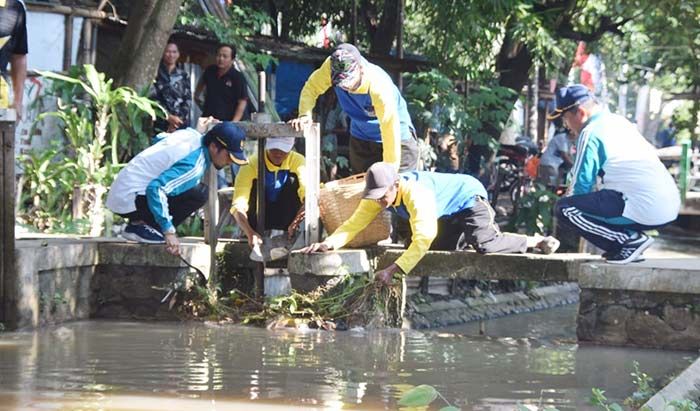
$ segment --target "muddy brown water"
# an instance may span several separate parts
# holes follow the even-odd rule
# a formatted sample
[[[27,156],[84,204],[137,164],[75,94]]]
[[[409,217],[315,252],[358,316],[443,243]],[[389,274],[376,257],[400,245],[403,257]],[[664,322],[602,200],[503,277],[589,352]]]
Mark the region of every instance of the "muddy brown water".
[[[238,326],[221,326],[198,323],[163,323],[92,321],[78,322],[36,331],[0,333],[0,410],[55,409],[106,410],[250,410],[311,408],[316,409],[395,409],[402,393],[418,384],[433,384],[446,399],[465,410],[513,410],[517,404],[552,405],[561,410],[586,409],[591,387],[602,387],[610,397],[619,401],[634,391],[629,374],[635,360],[656,379],[683,369],[695,358],[693,353],[587,346],[575,344],[575,305],[562,308],[494,320],[485,324],[486,336],[480,336],[477,324],[429,332],[389,330],[332,332],[263,329]],[[437,400],[431,409],[438,409],[445,404]]]

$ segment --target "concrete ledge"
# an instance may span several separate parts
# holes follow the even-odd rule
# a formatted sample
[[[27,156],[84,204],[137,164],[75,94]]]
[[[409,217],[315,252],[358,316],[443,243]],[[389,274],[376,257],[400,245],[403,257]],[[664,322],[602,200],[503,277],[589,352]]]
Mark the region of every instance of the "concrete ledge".
[[[671,259],[651,258],[643,262],[624,265],[618,265],[603,263],[590,263],[582,265],[579,277],[579,284],[582,289],[603,289],[654,292],[662,292],[688,294],[700,294],[700,258],[688,258],[684,259],[676,258]]]
[[[304,254],[297,252],[291,253],[288,259],[288,269],[289,273],[299,275],[312,274],[318,276],[335,276],[349,274],[365,273],[371,270],[370,260],[365,250],[360,250],[348,249],[325,253]]]
[[[641,409],[648,409],[652,411],[664,411],[669,409],[668,404],[673,401],[691,400],[696,401],[700,390],[700,359],[698,359],[665,387],[644,404]]]
[[[409,276],[421,276],[494,280],[566,281],[577,281],[579,269],[582,263],[599,260],[599,256],[587,254],[553,254],[549,255],[531,254],[491,254],[485,255],[470,251],[429,251],[411,272]],[[380,254],[378,258],[377,267],[385,267],[398,259],[405,250],[389,249]]]

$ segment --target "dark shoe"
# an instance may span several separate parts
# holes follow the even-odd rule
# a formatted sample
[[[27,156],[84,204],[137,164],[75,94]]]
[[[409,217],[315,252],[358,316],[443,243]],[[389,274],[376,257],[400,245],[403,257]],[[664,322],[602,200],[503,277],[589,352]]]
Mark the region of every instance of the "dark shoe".
[[[157,244],[161,244],[165,242],[163,235],[156,229],[146,224],[128,224],[127,226],[121,234],[121,236],[125,239],[142,243]]]
[[[608,252],[604,252],[601,256],[602,258],[607,260],[608,258],[613,256],[617,254],[618,253],[614,252],[606,251]],[[645,259],[642,255],[642,257],[639,257],[635,260],[631,262],[633,263],[641,262],[645,261]]]
[[[637,261],[648,247],[653,243],[654,239],[644,234],[640,234],[640,236],[633,240],[628,240],[616,254],[606,257],[606,262],[613,264],[626,264]]]

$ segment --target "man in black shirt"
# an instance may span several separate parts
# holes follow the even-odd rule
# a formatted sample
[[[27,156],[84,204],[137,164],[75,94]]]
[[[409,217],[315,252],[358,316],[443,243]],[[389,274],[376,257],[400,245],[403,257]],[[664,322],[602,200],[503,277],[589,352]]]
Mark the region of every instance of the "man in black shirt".
[[[236,51],[234,46],[225,44],[218,47],[217,52],[216,64],[208,67],[199,80],[195,93],[195,97],[199,102],[202,91],[206,90],[202,116],[206,117],[211,116],[222,121],[240,121],[244,116],[248,100],[245,80],[242,74],[233,67]]]
[[[18,120],[21,119],[24,84],[26,77],[26,56],[28,52],[27,40],[26,13],[24,3],[20,0],[0,0],[0,100],[7,99],[7,84],[4,78],[7,74],[8,61],[11,65],[11,73],[14,96],[12,107],[16,110]]]

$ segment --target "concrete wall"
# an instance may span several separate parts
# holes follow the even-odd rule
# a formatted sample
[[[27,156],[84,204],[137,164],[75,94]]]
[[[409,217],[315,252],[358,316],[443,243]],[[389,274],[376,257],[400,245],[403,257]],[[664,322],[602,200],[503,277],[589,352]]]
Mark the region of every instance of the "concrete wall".
[[[15,255],[16,271],[8,295],[10,300],[7,324],[8,328],[25,328],[89,318],[175,319],[174,313],[170,312],[167,306],[160,303],[166,291],[161,290],[190,270],[181,260],[166,253],[162,246],[154,245],[132,244],[112,239],[47,238],[48,239],[18,240]],[[206,273],[209,273],[209,247],[199,242],[183,242],[182,247],[183,257]]]
[[[581,289],[577,332],[579,340],[612,345],[630,345],[643,347],[685,350],[700,350],[700,275],[700,258],[674,258],[653,260],[623,266],[597,263],[584,264],[579,275],[579,285]]]
[[[580,304],[577,331],[579,340],[609,345],[617,345],[684,350],[700,350],[700,295],[676,293],[662,293],[635,291],[583,289],[580,295]]]

